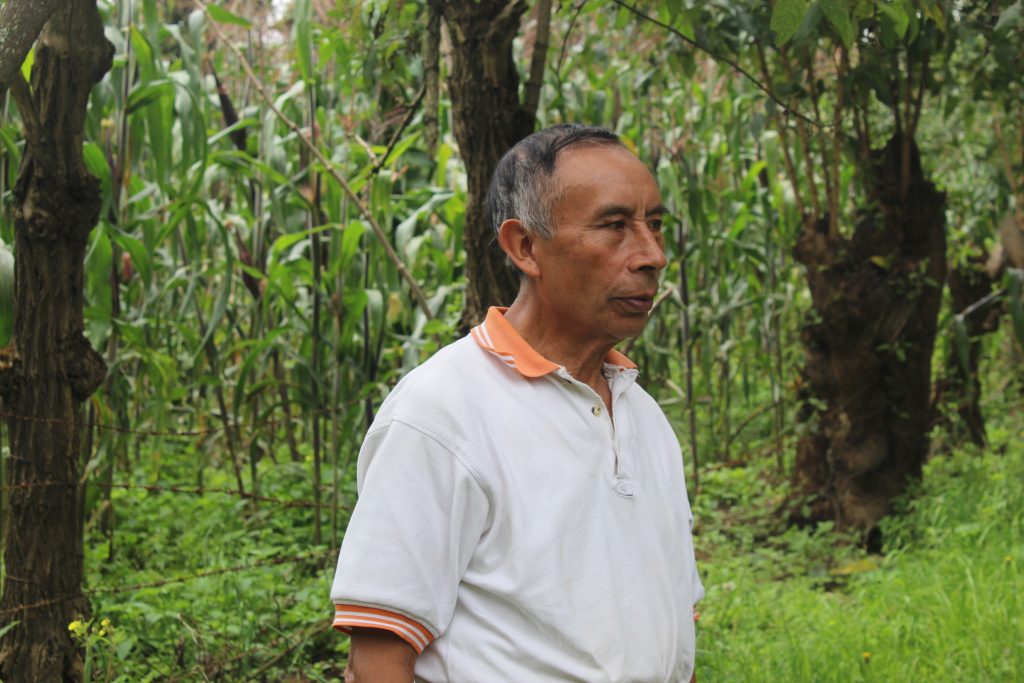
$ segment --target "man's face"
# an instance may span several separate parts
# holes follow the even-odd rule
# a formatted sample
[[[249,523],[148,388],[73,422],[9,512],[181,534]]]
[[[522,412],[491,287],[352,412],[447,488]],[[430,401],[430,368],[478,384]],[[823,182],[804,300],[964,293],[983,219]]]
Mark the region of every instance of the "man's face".
[[[550,190],[554,199],[552,215],[553,238],[536,241],[534,252],[540,274],[536,284],[542,304],[563,333],[582,342],[615,342],[639,335],[645,326],[657,289],[659,273],[666,265],[661,224],[664,209],[655,180],[645,166],[629,150],[616,146],[579,146],[562,151],[557,159]]]

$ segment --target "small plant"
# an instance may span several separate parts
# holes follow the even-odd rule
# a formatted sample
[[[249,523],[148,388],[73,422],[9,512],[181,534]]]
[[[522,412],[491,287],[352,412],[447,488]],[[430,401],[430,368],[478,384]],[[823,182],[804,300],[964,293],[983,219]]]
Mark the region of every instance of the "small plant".
[[[115,663],[126,656],[131,649],[133,643],[122,631],[115,629],[109,618],[104,618],[100,621],[76,619],[67,626],[72,637],[85,651],[84,658],[83,683],[92,683],[97,680],[108,683],[122,679],[115,676]]]

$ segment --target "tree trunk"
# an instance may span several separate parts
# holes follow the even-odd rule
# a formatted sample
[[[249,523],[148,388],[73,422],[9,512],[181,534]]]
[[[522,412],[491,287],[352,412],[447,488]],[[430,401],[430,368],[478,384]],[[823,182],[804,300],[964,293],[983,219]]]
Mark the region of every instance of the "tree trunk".
[[[809,496],[809,503],[797,517],[803,521],[835,520],[839,526],[870,532],[890,510],[891,503],[920,472],[928,451],[930,370],[943,284],[946,276],[945,197],[923,176],[915,144],[905,145],[897,135],[881,150],[874,151],[866,175],[868,208],[851,238],[828,236],[828,217],[805,226],[794,249],[794,256],[805,265],[816,318],[800,332],[806,351],[804,398],[804,419],[814,413],[813,430],[799,441],[794,477],[797,490]],[[907,165],[902,158],[904,148],[911,150]],[[900,182],[906,172],[909,182]]]
[[[7,482],[12,485],[6,527],[6,573],[0,607],[2,623],[19,622],[0,642],[0,678],[7,683],[81,680],[82,662],[68,631],[69,621],[89,615],[89,603],[81,591],[83,575],[82,524],[77,498],[83,420],[80,406],[105,379],[105,362],[83,336],[83,260],[89,232],[98,219],[101,202],[99,182],[87,172],[82,155],[85,116],[91,88],[110,67],[113,48],[105,38],[95,0],[67,0],[46,24],[37,45],[31,93],[23,82],[12,85],[26,129],[26,152],[15,192],[16,295],[13,356],[0,365],[0,391],[7,411],[18,416],[8,419],[10,454]]]
[[[448,79],[455,135],[466,168],[468,188],[464,233],[467,284],[461,327],[466,329],[482,320],[489,305],[509,305],[518,291],[518,278],[506,264],[504,254],[498,246],[486,211],[485,198],[492,173],[501,156],[514,144],[534,131],[535,115],[520,102],[518,76],[511,46],[527,4],[520,0],[452,0],[440,3],[451,36],[452,63]]]

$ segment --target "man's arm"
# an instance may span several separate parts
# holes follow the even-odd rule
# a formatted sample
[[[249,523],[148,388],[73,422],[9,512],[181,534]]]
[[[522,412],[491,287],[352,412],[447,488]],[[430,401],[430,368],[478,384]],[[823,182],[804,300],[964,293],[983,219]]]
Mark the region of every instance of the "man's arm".
[[[416,651],[405,640],[390,632],[380,629],[356,627],[352,629],[349,656],[344,678],[345,683],[412,683],[416,656]]]

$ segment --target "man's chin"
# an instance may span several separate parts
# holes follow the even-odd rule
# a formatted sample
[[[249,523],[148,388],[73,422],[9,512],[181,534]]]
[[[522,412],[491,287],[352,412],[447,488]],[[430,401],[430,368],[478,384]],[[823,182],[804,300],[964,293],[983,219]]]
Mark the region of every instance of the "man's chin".
[[[635,339],[641,336],[646,328],[648,319],[645,316],[643,320],[628,320],[621,323],[615,331],[615,338],[620,342]]]

